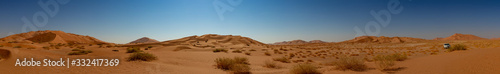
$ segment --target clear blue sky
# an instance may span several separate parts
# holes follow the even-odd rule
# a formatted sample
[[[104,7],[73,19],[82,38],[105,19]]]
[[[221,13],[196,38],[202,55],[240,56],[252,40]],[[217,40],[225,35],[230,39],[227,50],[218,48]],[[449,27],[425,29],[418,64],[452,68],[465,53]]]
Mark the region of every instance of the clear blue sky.
[[[48,21],[46,25],[41,27],[33,26],[39,30],[61,30],[66,32],[84,35],[89,35],[104,41],[118,43],[126,43],[142,37],[148,37],[162,41],[180,38],[195,35],[212,34],[235,35],[239,35],[252,38],[265,43],[269,43],[299,39],[306,40],[341,41],[354,38],[355,34],[353,27],[357,26],[364,30],[365,25],[367,22],[375,20],[370,11],[386,10],[389,0],[244,0],[239,4],[232,6],[225,0],[72,0],[66,4],[59,4],[59,11],[54,17],[48,16]],[[381,28],[379,36],[400,36],[430,39],[437,37],[445,37],[457,33],[473,34],[481,37],[490,38],[500,38],[500,1],[492,0],[400,0],[400,5],[404,7],[401,13],[397,14],[392,14],[389,26]],[[32,22],[34,14],[40,11],[44,12],[42,8],[37,2],[40,1],[44,2],[48,0],[0,0],[0,37],[4,37],[11,33],[21,33],[24,23],[20,18],[25,17]],[[223,13],[224,20],[220,19],[214,7],[213,1],[219,1],[235,9],[234,10]],[[38,18],[39,21],[44,18]]]

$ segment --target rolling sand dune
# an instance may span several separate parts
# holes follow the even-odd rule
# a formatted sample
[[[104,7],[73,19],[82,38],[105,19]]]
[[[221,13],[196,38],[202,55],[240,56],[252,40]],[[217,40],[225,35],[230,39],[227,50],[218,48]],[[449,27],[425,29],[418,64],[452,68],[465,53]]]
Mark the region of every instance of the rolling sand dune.
[[[47,30],[45,31],[33,31],[26,33],[17,34],[13,35],[0,39],[0,40],[10,42],[29,43],[40,43],[44,42],[53,43],[75,43],[94,44],[101,44],[108,43],[89,36],[85,36],[68,33],[66,33],[62,31],[55,31]]]
[[[134,41],[128,43],[128,44],[132,44],[143,43],[156,43],[161,41],[157,41],[157,40],[146,37],[144,37],[139,39],[138,39]]]
[[[432,40],[484,40],[487,38],[482,38],[474,35],[468,34],[461,34],[457,33],[449,37],[443,38],[436,38]]]
[[[300,40],[288,41],[292,44],[297,43],[304,43],[306,44],[286,45],[268,45],[247,37],[228,35],[224,35],[208,34],[200,36],[191,36],[178,39],[160,42],[147,38],[142,38],[135,41],[131,44],[94,44],[96,43],[105,43],[92,37],[65,33],[61,31],[37,31],[13,35],[1,39],[6,41],[0,43],[0,72],[9,74],[40,73],[68,73],[72,74],[89,73],[99,73],[142,74],[146,73],[155,74],[224,74],[232,72],[219,69],[215,66],[215,59],[225,57],[243,57],[248,58],[250,72],[254,74],[290,74],[290,71],[295,65],[307,63],[315,66],[319,72],[326,74],[332,74],[336,73],[345,74],[380,74],[384,73],[421,74],[450,74],[491,73],[495,74],[499,73],[499,64],[495,62],[500,61],[500,41],[496,40],[469,40],[453,41],[429,40],[406,37],[386,37],[364,36],[338,43],[325,43],[322,41],[310,41],[308,42]],[[48,59],[68,58],[77,59],[88,58],[111,59],[118,59],[121,61],[119,66],[113,67],[39,67],[19,67],[13,66],[17,59],[22,59],[25,58],[35,58],[35,60]],[[402,69],[391,72],[378,70],[374,61],[374,56],[400,54],[400,56],[407,56],[409,60],[401,61],[397,61],[396,66]],[[363,71],[344,71],[335,69],[337,66],[330,65],[335,61],[340,61],[339,57],[349,57],[362,59],[361,64],[367,64],[367,70]],[[133,53],[127,53],[128,48],[132,47],[137,48],[141,51],[151,54],[159,59],[150,61],[127,61],[127,58]],[[441,45],[445,43],[456,44],[464,44],[470,49],[463,51],[447,52]],[[93,51],[92,53],[77,55],[69,55],[69,53],[75,52],[74,49]],[[266,67],[265,61],[273,61],[278,68],[272,68]],[[44,47],[42,48],[30,48],[29,46]],[[225,50],[217,53],[213,50]],[[71,44],[76,42],[81,44]]]
[[[328,43],[320,40],[314,40],[307,42],[303,40],[293,40],[291,41],[286,41],[273,43],[273,45],[293,45],[302,44],[317,43]]]
[[[359,36],[361,37],[357,37],[351,40],[344,41],[344,42],[357,43],[401,43],[412,42],[425,41],[425,39],[414,38],[408,37],[387,37],[383,36],[379,37],[373,36]]]

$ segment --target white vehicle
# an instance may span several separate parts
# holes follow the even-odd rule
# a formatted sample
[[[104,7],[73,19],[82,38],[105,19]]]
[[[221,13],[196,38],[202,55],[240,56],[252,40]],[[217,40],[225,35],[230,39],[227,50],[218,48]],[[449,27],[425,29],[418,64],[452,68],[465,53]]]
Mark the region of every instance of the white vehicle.
[[[445,49],[448,49],[450,46],[450,44],[448,43],[446,43],[443,45]]]

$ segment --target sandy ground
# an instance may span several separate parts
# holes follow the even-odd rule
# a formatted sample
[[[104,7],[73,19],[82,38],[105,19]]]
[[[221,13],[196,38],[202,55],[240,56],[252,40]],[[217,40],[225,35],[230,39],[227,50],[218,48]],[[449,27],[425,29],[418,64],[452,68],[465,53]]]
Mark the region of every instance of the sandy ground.
[[[398,72],[396,73],[407,74],[500,74],[500,48],[488,48],[486,49],[473,49],[464,51],[460,51],[438,55],[434,55],[423,57],[411,59],[400,63],[398,66],[405,67],[405,69]]]

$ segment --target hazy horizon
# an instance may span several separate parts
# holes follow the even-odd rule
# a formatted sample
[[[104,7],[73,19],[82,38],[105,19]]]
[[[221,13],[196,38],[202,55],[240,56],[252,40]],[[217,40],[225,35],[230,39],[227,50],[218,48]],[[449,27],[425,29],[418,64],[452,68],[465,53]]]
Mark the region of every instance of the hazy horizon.
[[[270,43],[295,40],[299,39],[307,41],[314,40],[321,40],[331,42],[336,42],[353,39],[357,33],[353,28],[358,27],[364,31],[365,27],[368,22],[378,20],[371,15],[370,11],[374,11],[387,10],[390,1],[399,1],[402,8],[400,13],[395,14],[391,14],[391,19],[388,25],[379,29],[380,33],[374,36],[388,36],[411,37],[429,39],[451,36],[456,33],[471,34],[485,38],[500,38],[500,14],[500,8],[499,1],[485,0],[476,0],[472,1],[468,0],[241,0],[241,2],[228,2],[225,0],[198,0],[194,1],[188,0],[126,0],[121,1],[109,0],[72,0],[66,3],[62,2],[56,3],[58,7],[57,13],[51,14],[44,10],[44,2],[48,4],[55,2],[48,2],[41,0],[42,5],[39,5],[38,0],[0,0],[0,37],[4,37],[10,34],[17,34],[23,32],[23,27],[32,32],[32,28],[39,30],[60,30],[65,32],[91,36],[107,42],[118,43],[126,43],[143,37],[147,37],[161,41],[176,39],[196,35],[212,34],[229,35],[238,35],[251,38],[264,43]],[[228,6],[234,10],[226,11],[220,17],[215,6]],[[33,17],[38,15],[37,22],[44,22],[43,14],[47,17],[45,25],[39,25],[33,22]],[[31,22],[33,26],[27,26],[23,20],[27,20]],[[50,5],[49,10],[54,8]]]

